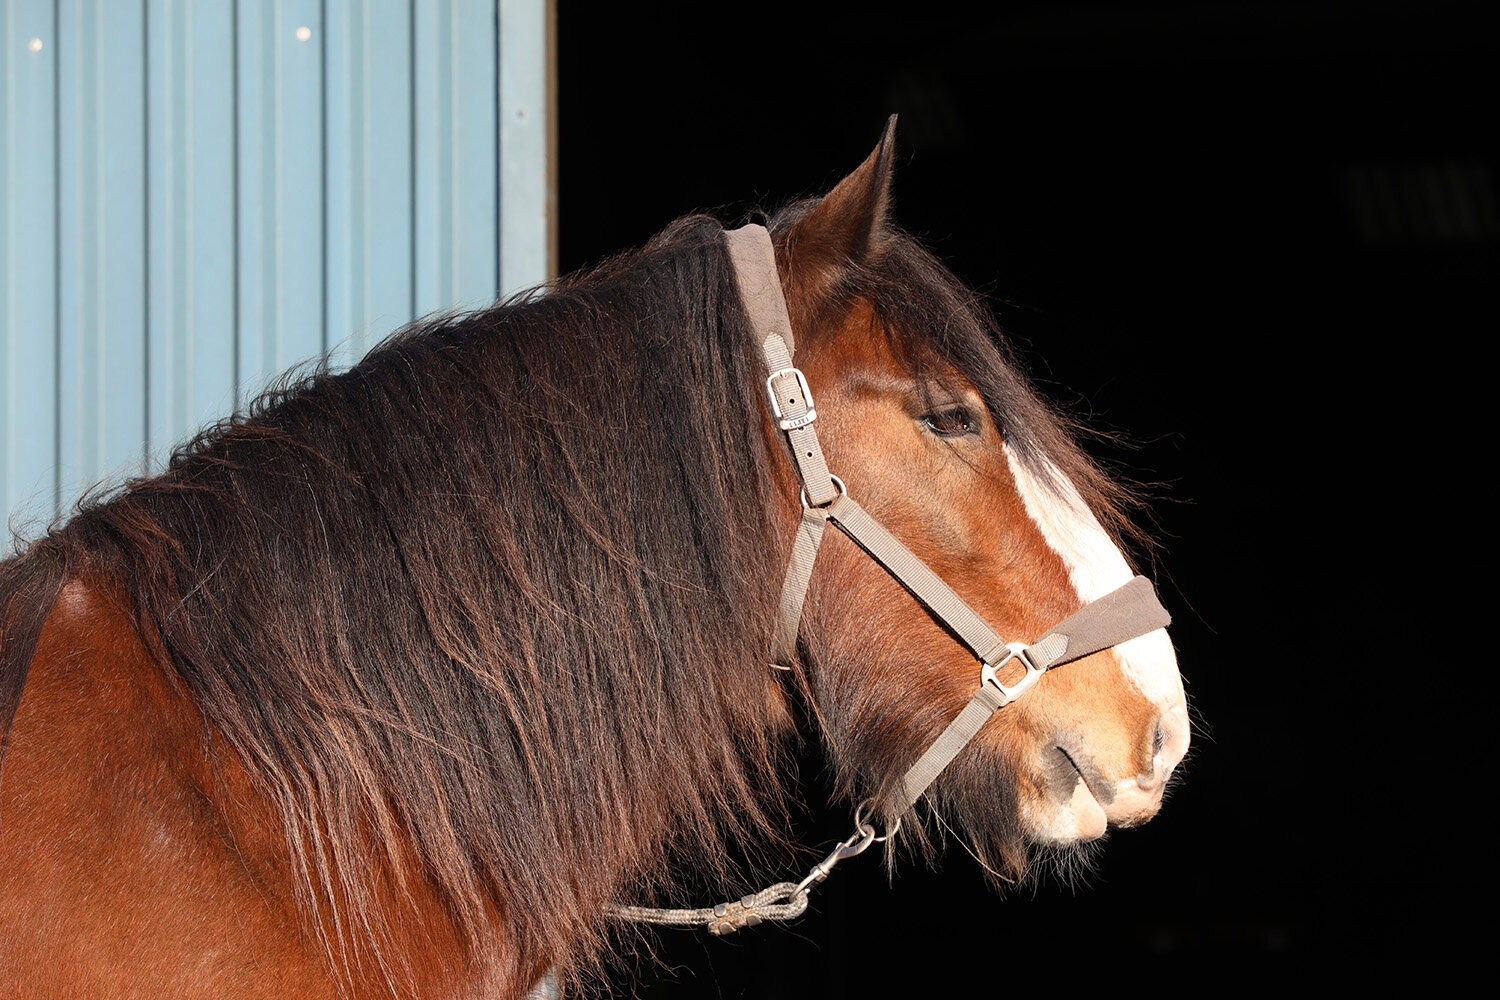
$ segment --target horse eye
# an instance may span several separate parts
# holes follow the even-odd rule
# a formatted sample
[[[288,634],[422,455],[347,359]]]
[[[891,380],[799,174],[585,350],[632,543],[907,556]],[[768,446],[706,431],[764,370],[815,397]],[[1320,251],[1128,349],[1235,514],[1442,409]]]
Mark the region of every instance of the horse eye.
[[[979,433],[979,424],[969,409],[963,406],[953,406],[931,412],[920,418],[927,428],[937,435],[944,437],[956,437]]]

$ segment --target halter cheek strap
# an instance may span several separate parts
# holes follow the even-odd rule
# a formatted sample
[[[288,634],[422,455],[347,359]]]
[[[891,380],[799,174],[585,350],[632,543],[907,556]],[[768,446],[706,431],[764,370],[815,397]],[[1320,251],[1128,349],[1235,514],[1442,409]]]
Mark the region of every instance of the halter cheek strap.
[[[799,883],[783,882],[737,901],[699,909],[666,909],[613,905],[606,910],[614,918],[682,926],[698,925],[720,935],[763,921],[792,919],[807,909],[809,888],[826,878],[835,864],[894,834],[903,815],[977,733],[990,716],[1031,688],[1046,670],[1166,626],[1171,621],[1148,580],[1139,576],[1057,624],[1033,644],[1006,641],[921,560],[850,497],[841,480],[829,472],[814,426],[817,415],[805,376],[793,365],[794,339],[768,232],[755,224],[725,233],[741,300],[762,351],[767,371],[766,386],[772,415],[785,436],[802,485],[803,508],[782,589],[772,649],[772,667],[791,670],[804,601],[826,526],[831,522],[896,579],[975,656],[980,665],[979,684],[965,706],[899,781],[895,825],[881,838],[858,810],[853,834],[841,843]],[[1011,672],[1012,660],[1024,671],[1009,685],[1001,680],[1001,671]]]

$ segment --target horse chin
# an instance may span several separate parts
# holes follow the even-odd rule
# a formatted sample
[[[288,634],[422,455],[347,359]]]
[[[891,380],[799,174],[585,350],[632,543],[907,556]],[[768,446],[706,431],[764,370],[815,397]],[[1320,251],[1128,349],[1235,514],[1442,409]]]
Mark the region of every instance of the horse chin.
[[[1037,795],[1021,803],[1021,820],[1029,840],[1036,844],[1059,847],[1097,840],[1107,833],[1110,823],[1104,807],[1093,792],[1084,773],[1061,746],[1049,748],[1045,780],[1039,783]]]
[[[1063,804],[1048,802],[1042,815],[1030,815],[1023,817],[1031,839],[1038,843],[1059,846],[1094,840],[1104,836],[1108,829],[1108,820],[1103,809],[1089,791],[1086,784],[1080,780],[1075,786],[1073,795]]]

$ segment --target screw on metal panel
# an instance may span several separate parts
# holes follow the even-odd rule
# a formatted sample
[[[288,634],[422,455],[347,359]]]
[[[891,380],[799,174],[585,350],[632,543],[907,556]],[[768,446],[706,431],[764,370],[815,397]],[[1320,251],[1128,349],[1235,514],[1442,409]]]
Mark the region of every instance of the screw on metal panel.
[[[43,50],[43,43],[41,39],[37,37],[33,37],[28,43],[28,49],[33,53],[37,53]]]

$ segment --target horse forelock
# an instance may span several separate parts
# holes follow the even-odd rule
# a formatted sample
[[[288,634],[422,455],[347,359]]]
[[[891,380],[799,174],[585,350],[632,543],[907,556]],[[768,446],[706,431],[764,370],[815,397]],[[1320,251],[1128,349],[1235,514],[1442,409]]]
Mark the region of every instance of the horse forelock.
[[[1104,436],[1038,393],[986,302],[911,237],[897,232],[876,259],[865,266],[856,293],[871,302],[882,331],[891,337],[921,386],[940,384],[955,373],[977,389],[1012,453],[1054,501],[1083,505],[1099,520],[1113,540],[1145,545],[1130,517],[1139,500],[1132,488],[1104,469],[1081,447],[1081,439]]]
[[[778,706],[769,698],[768,649],[780,575],[765,497],[770,472],[758,367],[715,222],[689,218],[636,254],[617,259],[534,300],[412,325],[345,373],[317,372],[208,432],[176,456],[166,472],[87,506],[50,540],[120,585],[209,720],[235,747],[281,813],[303,897],[378,942],[383,931],[361,857],[402,878],[432,878],[448,911],[476,950],[493,947],[495,905],[515,933],[506,949],[581,973],[604,942],[598,902],[652,894],[684,851],[722,877],[725,838],[774,843],[780,835]]]

